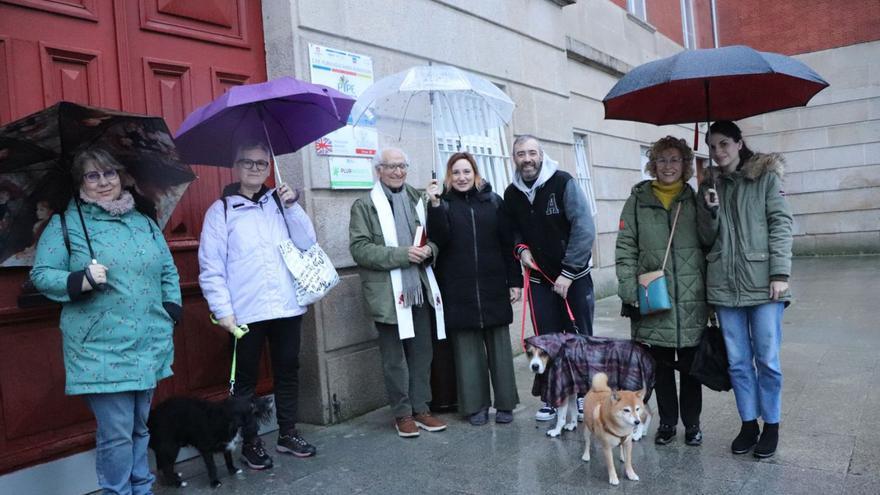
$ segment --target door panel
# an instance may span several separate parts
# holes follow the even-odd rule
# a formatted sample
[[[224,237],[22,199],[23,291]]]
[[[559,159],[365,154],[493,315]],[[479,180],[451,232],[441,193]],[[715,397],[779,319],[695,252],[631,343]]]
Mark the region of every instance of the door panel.
[[[178,36],[191,38],[230,46],[249,47],[247,23],[245,18],[247,11],[245,0],[204,0],[197,2],[182,0],[140,0],[140,25],[142,29]]]
[[[63,100],[162,116],[174,133],[191,110],[212,100],[234,85],[263,81],[266,75],[260,4],[256,0],[0,0],[0,125]],[[0,474],[94,447],[94,427],[90,413],[81,398],[65,396],[58,307],[19,309],[15,302],[28,273],[26,268],[0,269]],[[230,169],[195,165],[198,180],[190,186],[164,231],[179,271],[184,304],[184,321],[175,328],[175,377],[162,381],[156,394],[157,401],[179,393],[219,399],[227,394],[232,345],[227,334],[209,323],[207,306],[198,287],[198,243],[204,211],[218,198],[222,187],[234,181]],[[265,372],[257,391],[268,392],[271,379]],[[261,369],[268,370],[266,357]]]
[[[101,59],[101,52],[82,48],[51,46],[47,43],[39,42],[44,93],[44,103],[47,107],[62,100],[96,106],[104,106],[101,88],[102,73],[100,65]]]

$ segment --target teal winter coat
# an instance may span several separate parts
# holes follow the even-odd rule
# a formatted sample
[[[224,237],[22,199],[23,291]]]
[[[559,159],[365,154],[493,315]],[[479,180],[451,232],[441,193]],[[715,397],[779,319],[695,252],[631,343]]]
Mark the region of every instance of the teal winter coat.
[[[62,303],[60,323],[66,376],[65,392],[69,395],[147,390],[156,387],[158,381],[172,374],[173,349],[172,328],[180,313],[181,298],[178,273],[161,231],[152,220],[133,209],[119,216],[113,216],[94,204],[81,204],[82,212],[96,260],[107,267],[107,289],[81,292],[84,269],[91,259],[76,206],[72,201],[65,212],[70,244],[70,252],[65,246],[59,215],[53,216],[39,241],[31,277],[35,287],[49,299]]]
[[[632,337],[641,342],[662,347],[679,348],[696,346],[706,326],[708,315],[705,284],[706,268],[703,243],[698,234],[695,194],[692,188],[686,183],[667,211],[653,192],[650,179],[635,185],[622,211],[616,246],[616,270],[619,296],[625,304],[634,305],[638,299],[638,275],[661,269],[676,209],[682,205],[669,257],[665,269],[668,290],[672,308],[668,311],[648,316],[631,318]]]

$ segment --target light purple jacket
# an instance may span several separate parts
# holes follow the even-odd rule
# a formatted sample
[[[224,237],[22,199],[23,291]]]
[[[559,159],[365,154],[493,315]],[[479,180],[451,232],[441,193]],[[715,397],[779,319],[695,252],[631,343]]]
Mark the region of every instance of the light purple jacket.
[[[226,196],[226,215],[223,200],[216,200],[206,212],[199,246],[199,284],[210,309],[217,319],[234,314],[238,325],[300,315],[307,311],[297,303],[295,283],[283,260],[277,244],[288,238],[288,227],[291,240],[301,250],[307,249],[317,241],[313,225],[306,213],[298,204],[280,210],[272,196],[274,189],[269,189],[255,202],[238,194]]]

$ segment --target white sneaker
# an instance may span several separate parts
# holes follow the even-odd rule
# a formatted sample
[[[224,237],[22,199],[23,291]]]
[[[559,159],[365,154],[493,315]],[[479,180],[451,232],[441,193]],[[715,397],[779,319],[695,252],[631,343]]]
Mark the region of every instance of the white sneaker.
[[[550,421],[555,419],[557,414],[555,409],[545,402],[546,403],[542,403],[542,407],[536,412],[535,419],[538,421]]]
[[[577,399],[578,421],[583,423],[584,419],[584,397],[578,397]]]

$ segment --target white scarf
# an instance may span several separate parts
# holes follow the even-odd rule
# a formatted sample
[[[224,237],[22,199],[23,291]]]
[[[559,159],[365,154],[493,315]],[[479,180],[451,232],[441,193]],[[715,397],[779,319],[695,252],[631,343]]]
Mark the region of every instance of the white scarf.
[[[377,181],[371,191],[370,196],[376,209],[386,247],[398,247],[397,233],[393,213],[389,202],[382,189],[381,184]],[[394,269],[390,272],[399,336],[401,340],[415,337],[411,307],[406,307],[403,302],[403,287],[401,269]],[[428,301],[434,307],[438,341],[446,338],[443,308],[441,295],[431,266],[425,266],[431,293]],[[421,226],[426,226],[424,204],[420,199],[415,208]]]

